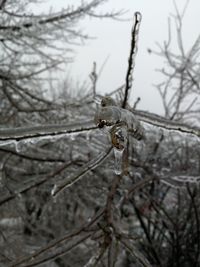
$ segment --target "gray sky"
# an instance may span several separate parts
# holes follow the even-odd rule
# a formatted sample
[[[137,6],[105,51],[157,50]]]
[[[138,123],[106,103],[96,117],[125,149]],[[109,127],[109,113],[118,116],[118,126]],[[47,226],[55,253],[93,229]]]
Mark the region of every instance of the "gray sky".
[[[142,21],[140,29],[138,49],[134,74],[133,90],[133,94],[131,98],[133,104],[135,100],[140,95],[141,101],[138,107],[145,110],[162,114],[162,104],[158,93],[153,85],[162,81],[162,77],[154,69],[162,67],[163,60],[155,55],[149,55],[146,48],[157,49],[156,42],[162,43],[167,39],[168,31],[168,17],[170,13],[175,13],[173,4],[173,0],[109,0],[106,4],[101,7],[101,11],[124,9],[128,11],[124,18],[131,18],[136,10],[142,12]],[[89,80],[89,73],[91,72],[93,62],[96,61],[97,65],[97,69],[101,67],[106,58],[109,57],[98,82],[97,86],[97,90],[102,93],[106,93],[115,89],[124,83],[127,67],[127,63],[130,47],[130,37],[132,25],[132,20],[122,22],[107,20],[87,19],[81,23],[80,27],[91,36],[96,37],[96,39],[86,41],[84,46],[76,47],[76,51],[75,60],[69,68],[74,81],[78,81]],[[200,6],[200,1],[195,0],[191,0],[184,20],[184,37],[185,47],[189,48],[197,37],[199,33],[200,18],[199,14]],[[52,6],[57,8],[64,7],[68,3],[78,4],[80,0],[57,0],[52,2]],[[177,4],[180,8],[184,6],[186,0],[176,0]]]

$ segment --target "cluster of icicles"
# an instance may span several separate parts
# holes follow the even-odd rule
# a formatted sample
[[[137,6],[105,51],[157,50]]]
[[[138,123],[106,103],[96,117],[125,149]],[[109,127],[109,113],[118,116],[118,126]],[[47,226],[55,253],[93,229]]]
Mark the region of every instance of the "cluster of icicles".
[[[144,139],[144,130],[137,118],[133,114],[133,113],[128,110],[118,107],[115,102],[111,97],[105,96],[101,101],[101,105],[96,114],[95,115],[95,122],[99,128],[105,129],[109,133],[113,148],[114,148],[115,164],[115,173],[119,175],[122,173],[122,169],[123,155],[125,148],[126,150],[128,136],[128,132],[131,132],[133,136],[138,140]]]

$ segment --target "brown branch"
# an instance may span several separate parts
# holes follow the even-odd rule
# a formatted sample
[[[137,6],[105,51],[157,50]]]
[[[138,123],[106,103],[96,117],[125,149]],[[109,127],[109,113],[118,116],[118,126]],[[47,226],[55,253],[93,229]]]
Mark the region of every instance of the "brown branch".
[[[0,10],[4,9],[4,8],[6,4],[7,0],[1,0],[0,6]]]
[[[129,57],[128,62],[128,68],[126,76],[126,81],[124,99],[122,104],[122,108],[126,108],[127,103],[130,89],[131,89],[133,76],[132,78],[134,64],[134,58],[137,52],[137,41],[138,37],[139,27],[141,20],[142,17],[140,13],[139,12],[135,12],[134,17],[134,25],[132,31],[132,35],[131,48]]]

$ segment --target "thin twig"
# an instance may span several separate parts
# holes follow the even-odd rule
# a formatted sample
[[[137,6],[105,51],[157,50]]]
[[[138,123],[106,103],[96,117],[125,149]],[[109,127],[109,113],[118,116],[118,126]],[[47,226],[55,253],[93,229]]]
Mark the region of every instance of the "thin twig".
[[[77,174],[70,177],[67,177],[61,184],[55,185],[52,191],[52,195],[55,196],[60,192],[78,181],[79,180],[87,173],[95,168],[101,164],[109,155],[112,150],[112,147],[107,150],[107,151],[102,153],[96,158],[90,161],[86,164],[79,170]]]
[[[98,76],[96,70],[96,62],[93,62],[93,69],[90,75],[90,78],[92,82],[93,99],[95,99],[96,95],[96,87]]]
[[[124,99],[122,104],[122,108],[126,108],[127,103],[129,95],[129,90],[131,89],[133,77],[132,76],[133,74],[134,62],[135,64],[134,59],[136,55],[137,51],[137,44],[139,29],[140,24],[141,20],[142,17],[140,12],[135,12],[134,17],[134,23],[132,31],[131,49],[128,61],[128,68],[126,76],[126,81]]]
[[[11,264],[9,267],[15,267],[20,265],[24,263],[29,261],[34,258],[34,259],[43,254],[51,249],[52,249],[64,242],[78,235],[86,230],[94,224],[102,215],[104,211],[104,209],[102,209],[93,216],[90,221],[86,223],[80,228],[71,232],[72,233],[68,233],[61,238],[54,240],[47,245],[36,251],[30,255],[26,257],[20,259]],[[49,258],[47,259],[44,260],[46,261],[50,260]],[[86,238],[90,237],[91,233],[90,233],[88,237]],[[57,258],[60,255],[56,255]],[[66,254],[66,249],[65,252]],[[54,256],[55,258],[55,253]],[[32,266],[34,266],[33,264]]]

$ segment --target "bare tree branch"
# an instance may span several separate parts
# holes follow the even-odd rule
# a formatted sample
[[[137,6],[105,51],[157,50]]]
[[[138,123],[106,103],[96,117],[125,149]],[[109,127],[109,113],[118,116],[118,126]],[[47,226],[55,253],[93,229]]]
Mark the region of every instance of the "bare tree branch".
[[[137,11],[134,15],[134,23],[132,31],[132,36],[130,53],[128,61],[128,68],[126,76],[126,81],[125,88],[124,99],[122,104],[122,108],[126,108],[127,103],[130,89],[131,89],[133,77],[133,71],[135,62],[134,61],[137,51],[137,44],[138,40],[139,28],[142,17],[140,13],[138,12]]]

